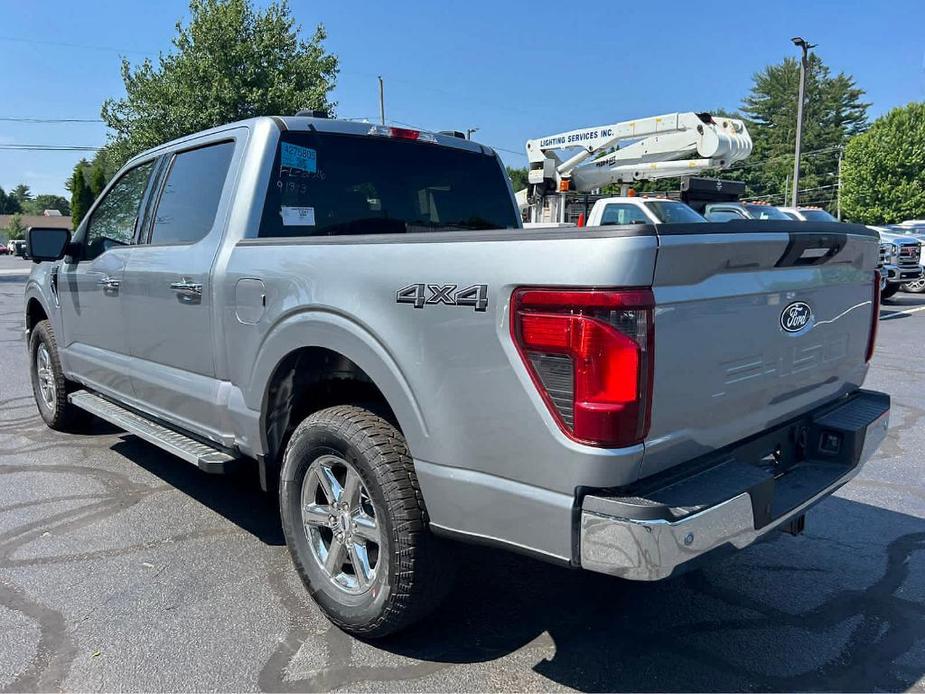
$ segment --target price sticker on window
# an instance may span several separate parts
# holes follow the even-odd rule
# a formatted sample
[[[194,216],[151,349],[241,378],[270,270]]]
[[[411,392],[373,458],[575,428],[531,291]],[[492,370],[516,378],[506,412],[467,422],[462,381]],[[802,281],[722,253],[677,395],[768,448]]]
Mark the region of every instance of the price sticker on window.
[[[317,170],[317,155],[315,149],[300,146],[290,143],[284,142],[280,144],[281,150],[281,166],[286,168],[295,169],[314,174]]]
[[[313,207],[281,206],[281,213],[282,221],[284,226],[315,226],[315,212]]]

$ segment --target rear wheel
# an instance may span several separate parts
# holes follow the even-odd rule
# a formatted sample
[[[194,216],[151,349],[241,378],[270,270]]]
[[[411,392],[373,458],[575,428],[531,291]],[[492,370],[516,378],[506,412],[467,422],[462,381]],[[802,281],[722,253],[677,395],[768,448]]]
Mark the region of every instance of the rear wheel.
[[[901,285],[895,283],[889,284],[882,290],[881,295],[881,299],[886,299],[890,298],[896,294],[899,290]]]
[[[902,285],[903,290],[907,292],[914,293],[921,293],[925,292],[925,279],[920,279]]]
[[[73,385],[64,378],[55,337],[50,321],[44,320],[36,324],[32,331],[30,342],[30,373],[35,400],[41,417],[50,428],[61,431],[73,431],[85,423],[87,419],[84,412],[70,403],[67,396]]]
[[[427,515],[407,446],[400,432],[386,420],[357,406],[338,406],[316,412],[303,421],[294,432],[285,452],[280,483],[280,501],[283,529],[295,565],[310,594],[333,623],[352,634],[369,638],[389,635],[417,621],[439,603],[449,585],[442,544],[427,529]]]

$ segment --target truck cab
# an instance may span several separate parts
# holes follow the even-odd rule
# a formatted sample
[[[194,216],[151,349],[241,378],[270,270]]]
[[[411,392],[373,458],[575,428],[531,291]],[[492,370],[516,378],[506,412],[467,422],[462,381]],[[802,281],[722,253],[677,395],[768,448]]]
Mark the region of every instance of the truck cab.
[[[706,221],[704,218],[684,203],[666,198],[654,198],[635,196],[601,198],[595,202],[588,216],[586,225],[590,227],[619,225],[679,223],[698,223]]]

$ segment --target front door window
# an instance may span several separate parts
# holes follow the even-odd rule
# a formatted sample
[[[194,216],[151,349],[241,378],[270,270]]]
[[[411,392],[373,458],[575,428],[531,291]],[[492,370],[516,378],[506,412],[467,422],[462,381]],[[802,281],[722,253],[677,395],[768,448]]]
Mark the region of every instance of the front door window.
[[[83,259],[94,259],[112,247],[134,244],[136,227],[140,212],[140,208],[149,177],[154,166],[154,161],[150,161],[129,170],[112,186],[94,210],[89,221],[84,246]]]

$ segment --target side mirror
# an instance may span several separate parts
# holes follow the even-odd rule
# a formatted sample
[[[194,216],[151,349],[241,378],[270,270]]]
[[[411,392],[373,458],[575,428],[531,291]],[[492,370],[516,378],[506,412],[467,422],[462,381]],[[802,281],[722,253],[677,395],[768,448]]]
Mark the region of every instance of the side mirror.
[[[29,227],[26,232],[26,255],[36,263],[44,261],[55,261],[65,257],[70,241],[70,231],[62,228]]]

